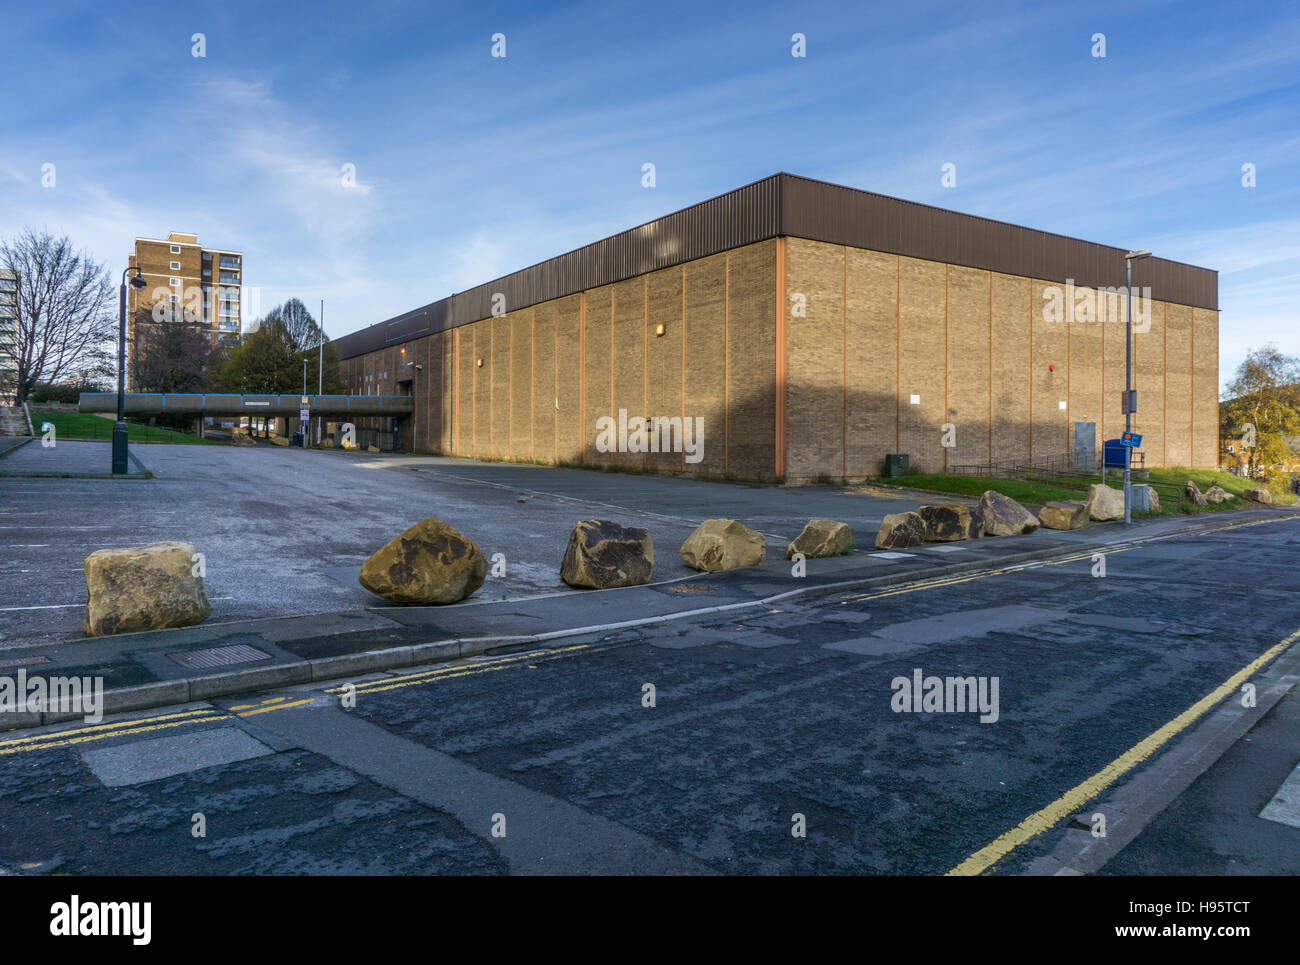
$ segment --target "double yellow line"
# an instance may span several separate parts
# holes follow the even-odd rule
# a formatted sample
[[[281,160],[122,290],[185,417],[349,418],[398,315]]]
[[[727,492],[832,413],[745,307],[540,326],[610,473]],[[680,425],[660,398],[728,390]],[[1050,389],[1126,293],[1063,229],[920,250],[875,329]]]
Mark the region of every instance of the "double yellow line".
[[[201,708],[104,724],[86,726],[55,732],[0,741],[0,756],[65,747],[125,736],[134,736],[194,724],[248,717],[307,705],[318,699],[318,695],[303,697],[272,697],[260,702],[232,705],[228,713],[215,707]],[[509,668],[523,661],[538,663],[552,660],[597,647],[594,642],[546,651],[506,656],[469,665],[448,666],[395,678],[387,678],[356,685],[356,694],[368,694],[403,688],[437,680],[481,674]],[[346,691],[344,686],[329,688],[326,693],[337,695]]]
[[[598,647],[594,642],[551,649],[541,652],[535,651],[507,656],[469,665],[454,665],[423,672],[408,674],[398,677],[371,681],[354,685],[356,695],[376,693],[399,689],[437,680],[472,676],[508,668],[522,662],[538,663],[546,662]],[[328,688],[327,693],[338,695],[345,692],[345,686]],[[608,644],[598,649],[608,649]]]
[[[0,756],[24,752],[76,745],[92,741],[156,731],[214,719],[221,719],[229,716],[214,708],[202,708],[193,710],[146,718],[140,718],[108,724],[95,725],[53,733],[13,739],[0,742]]]

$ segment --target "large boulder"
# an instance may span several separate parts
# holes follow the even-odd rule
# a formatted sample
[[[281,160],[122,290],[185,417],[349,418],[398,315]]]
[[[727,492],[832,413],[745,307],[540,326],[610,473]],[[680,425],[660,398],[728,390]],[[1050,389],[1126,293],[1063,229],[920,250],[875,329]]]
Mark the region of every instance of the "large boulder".
[[[1250,488],[1243,491],[1243,496],[1247,500],[1264,504],[1271,504],[1272,500],[1270,491],[1264,488]]]
[[[1218,485],[1214,485],[1205,491],[1204,496],[1208,503],[1215,504],[1220,504],[1235,498],[1232,494],[1228,492]]]
[[[1204,506],[1208,504],[1208,500],[1198,487],[1194,481],[1188,480],[1185,484],[1184,493],[1184,497],[1199,506]]]
[[[239,430],[234,430],[231,435],[231,444],[243,447],[256,446],[256,442],[246,433]]]
[[[683,561],[696,570],[708,572],[761,565],[765,558],[765,540],[761,534],[731,519],[710,519],[699,525],[682,544],[679,554]]]
[[[1111,521],[1124,519],[1124,494],[1122,490],[1118,490],[1102,484],[1093,484],[1089,488],[1087,497],[1085,501],[1088,508],[1089,519],[1093,521]]]
[[[647,529],[625,526],[609,520],[588,520],[579,522],[573,527],[561,565],[561,578],[569,585],[584,588],[608,588],[646,584],[650,581],[654,560],[653,541]]]
[[[83,563],[88,595],[83,623],[87,637],[196,625],[211,614],[195,546],[186,543],[169,541],[133,547],[98,550],[90,554]]]
[[[1089,525],[1089,510],[1086,502],[1079,500],[1068,500],[1066,501],[1052,501],[1045,504],[1040,511],[1039,520],[1044,527],[1057,530],[1067,530],[1080,529]]]
[[[361,567],[358,582],[369,591],[391,602],[406,605],[438,605],[458,602],[481,587],[487,572],[487,561],[477,545],[439,518],[426,518],[410,527],[375,552]]]
[[[930,541],[956,541],[982,536],[983,523],[974,516],[968,506],[952,503],[921,506],[917,511],[925,524],[925,540]]]
[[[916,511],[885,515],[875,541],[875,546],[880,549],[900,549],[922,545],[925,541],[926,523]]]
[[[981,522],[983,535],[988,536],[1014,535],[1032,532],[1041,526],[1036,517],[1016,501],[998,492],[990,490],[985,492],[975,510],[975,514]]]
[[[1159,514],[1161,510],[1160,502],[1158,494],[1154,487],[1147,485],[1143,485],[1147,492],[1147,496],[1148,510],[1150,514]]]
[[[808,521],[798,537],[787,546],[786,559],[791,559],[797,552],[807,558],[813,558],[843,555],[852,549],[852,533],[850,527],[843,522],[823,519],[814,519]]]

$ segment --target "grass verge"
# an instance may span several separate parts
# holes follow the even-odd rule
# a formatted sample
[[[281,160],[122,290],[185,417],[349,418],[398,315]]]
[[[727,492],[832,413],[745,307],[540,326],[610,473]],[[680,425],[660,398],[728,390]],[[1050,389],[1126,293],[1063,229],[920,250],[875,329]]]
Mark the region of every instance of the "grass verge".
[[[114,421],[95,414],[48,410],[33,406],[30,411],[34,431],[38,436],[42,435],[41,425],[46,422],[54,426],[55,440],[111,440]],[[201,438],[193,434],[164,428],[153,427],[127,421],[129,442],[198,445],[222,445],[221,441]]]
[[[1269,484],[1214,470],[1191,470],[1180,467],[1150,469],[1150,478],[1136,483],[1148,482],[1157,487],[1161,500],[1161,515],[1222,511],[1257,505],[1244,500],[1242,495],[1247,488],[1267,488],[1272,494],[1274,505],[1292,505],[1296,499],[1283,480]],[[878,477],[867,481],[877,485],[901,487],[978,498],[985,490],[993,490],[1025,504],[1041,506],[1046,501],[1080,499],[1086,496],[1086,480],[1070,480],[1068,484],[1055,484],[1051,481],[1025,481],[1000,478],[935,474],[915,474],[901,477]],[[1190,478],[1203,493],[1215,484],[1237,497],[1223,503],[1201,507],[1181,499],[1174,499],[1170,487],[1179,494]],[[1116,488],[1122,485],[1118,472],[1113,470],[1109,474],[1108,484]]]

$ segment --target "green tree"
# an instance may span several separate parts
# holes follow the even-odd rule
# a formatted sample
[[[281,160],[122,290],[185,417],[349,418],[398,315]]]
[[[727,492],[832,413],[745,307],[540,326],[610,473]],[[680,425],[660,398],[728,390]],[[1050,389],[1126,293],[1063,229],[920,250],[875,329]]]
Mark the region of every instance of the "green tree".
[[[245,394],[276,394],[294,391],[299,388],[300,364],[291,348],[287,332],[278,320],[264,321],[253,331],[243,337],[240,344],[232,349],[221,369],[218,381],[221,387],[230,392]]]
[[[319,337],[304,349],[299,346],[299,338],[292,333],[276,309],[272,311],[252,332],[244,336],[240,345],[232,350],[221,369],[219,383],[226,391],[251,394],[299,394],[303,386],[304,362],[306,366],[308,394],[316,394],[321,351]],[[327,341],[324,345],[323,355],[324,359],[322,389],[323,394],[339,394],[343,392],[337,348]]]
[[[1249,456],[1251,475],[1272,475],[1293,464],[1294,453],[1291,443],[1300,433],[1300,360],[1283,354],[1275,345],[1269,344],[1261,348],[1249,351],[1226,390],[1226,398],[1221,404],[1221,425],[1223,436],[1240,439]]]

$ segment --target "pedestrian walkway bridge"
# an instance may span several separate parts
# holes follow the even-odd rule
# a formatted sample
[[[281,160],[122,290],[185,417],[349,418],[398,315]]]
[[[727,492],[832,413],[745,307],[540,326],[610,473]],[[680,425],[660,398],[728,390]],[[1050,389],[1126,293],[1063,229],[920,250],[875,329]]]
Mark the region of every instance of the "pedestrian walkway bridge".
[[[297,417],[302,409],[307,408],[313,416],[391,417],[402,418],[412,415],[414,402],[409,396],[349,395],[298,395],[125,393],[124,412],[129,415],[237,416]],[[117,393],[80,393],[77,410],[84,413],[117,413]]]

